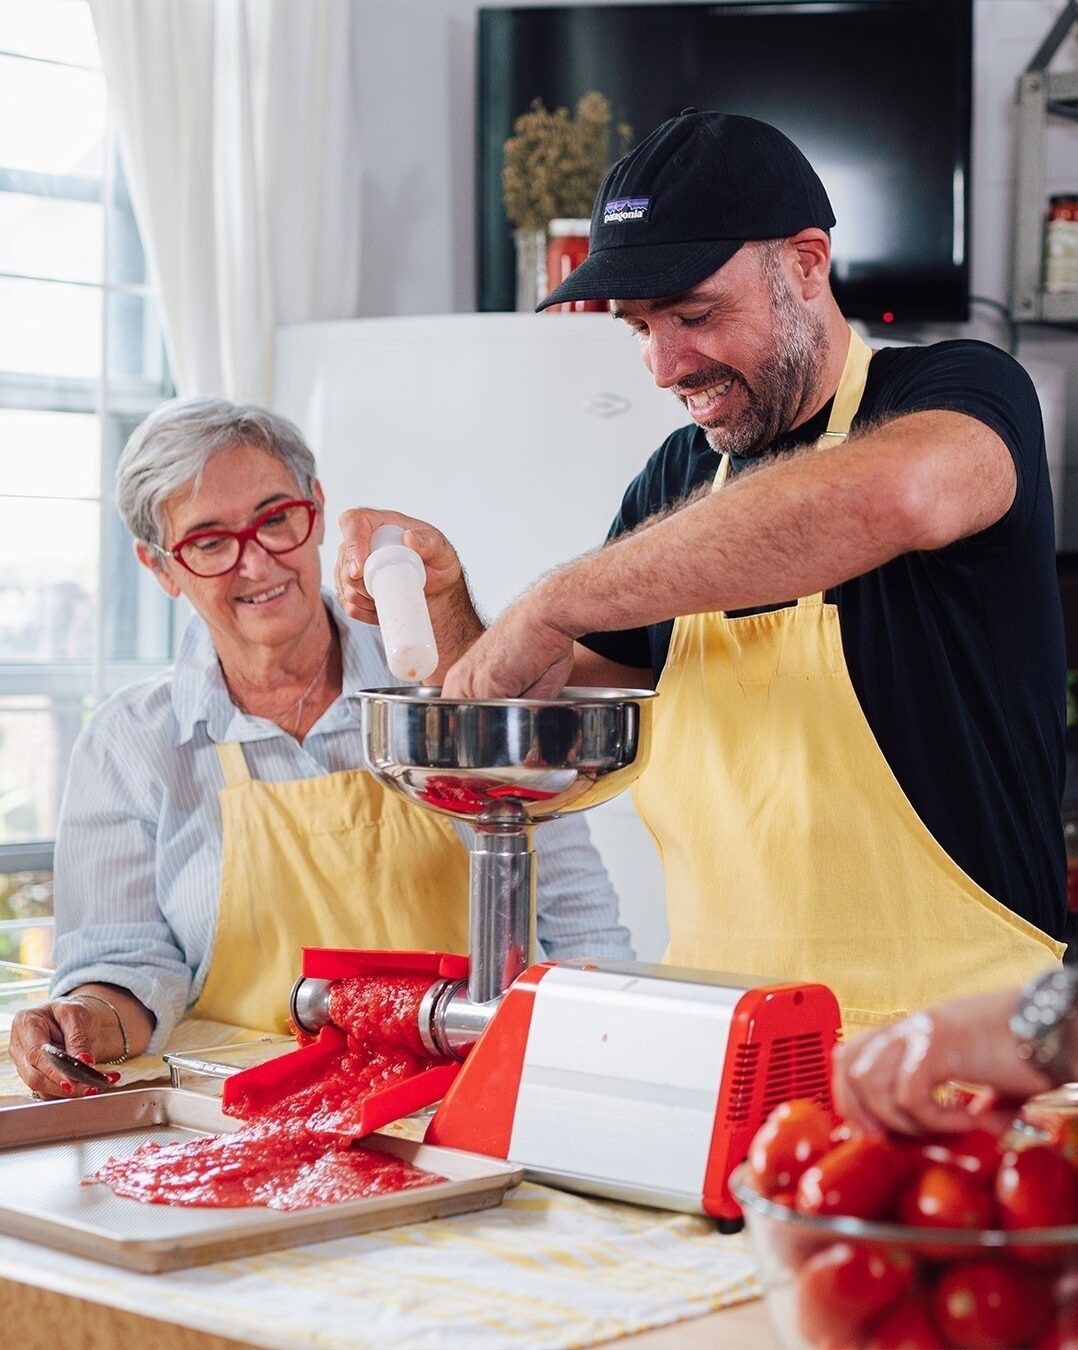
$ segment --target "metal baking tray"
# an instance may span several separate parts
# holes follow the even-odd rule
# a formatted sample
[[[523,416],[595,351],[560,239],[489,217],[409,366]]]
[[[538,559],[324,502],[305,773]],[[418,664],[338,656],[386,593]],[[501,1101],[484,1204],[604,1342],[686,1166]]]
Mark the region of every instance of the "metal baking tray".
[[[171,1087],[221,1097],[225,1079],[243,1070],[297,1049],[297,1041],[292,1037],[267,1037],[256,1040],[182,1052],[167,1052],[162,1056],[169,1069]]]
[[[103,1184],[83,1185],[83,1179],[113,1157],[129,1153],[148,1139],[169,1143],[196,1134],[234,1132],[242,1123],[223,1115],[219,1100],[200,1094],[165,1087],[128,1090],[101,1096],[0,1108],[0,1232],[141,1272],[172,1270],[495,1206],[522,1178],[522,1169],[500,1159],[423,1144],[375,1133],[363,1142],[446,1177],[447,1181],[417,1190],[283,1213],[263,1207],[206,1209],[147,1204],[117,1196]]]

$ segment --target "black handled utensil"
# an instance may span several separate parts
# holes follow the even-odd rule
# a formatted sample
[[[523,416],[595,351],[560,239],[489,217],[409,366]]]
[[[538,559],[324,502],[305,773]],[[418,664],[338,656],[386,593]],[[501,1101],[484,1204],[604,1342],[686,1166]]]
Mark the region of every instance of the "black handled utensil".
[[[50,1042],[43,1045],[44,1052],[67,1074],[73,1079],[83,1085],[96,1087],[112,1085],[112,1080],[103,1072],[77,1058]]]

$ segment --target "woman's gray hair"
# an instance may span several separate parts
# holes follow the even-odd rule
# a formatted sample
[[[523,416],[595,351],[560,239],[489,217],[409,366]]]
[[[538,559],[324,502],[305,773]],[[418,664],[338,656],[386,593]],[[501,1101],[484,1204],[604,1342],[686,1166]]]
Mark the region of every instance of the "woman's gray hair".
[[[196,490],[205,466],[217,452],[240,445],[257,445],[282,462],[292,473],[302,494],[310,494],[317,474],[315,459],[298,428],[289,420],[257,405],[238,405],[222,399],[190,398],[168,401],[144,420],[129,437],[116,469],[116,505],[135,539],[161,546],[164,542],[163,504],[187,485]]]

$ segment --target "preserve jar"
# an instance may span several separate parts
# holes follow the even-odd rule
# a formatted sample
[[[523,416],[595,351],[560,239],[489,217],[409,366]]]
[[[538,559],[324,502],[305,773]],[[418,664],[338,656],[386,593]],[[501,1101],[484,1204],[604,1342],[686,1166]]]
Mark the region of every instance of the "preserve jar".
[[[1044,288],[1045,292],[1062,293],[1078,291],[1078,194],[1060,194],[1051,197],[1045,225]]]
[[[585,219],[560,218],[550,221],[548,228],[547,263],[547,293],[560,285],[588,256],[590,222]],[[545,313],[555,313],[605,312],[608,306],[606,300],[576,300],[550,306]]]

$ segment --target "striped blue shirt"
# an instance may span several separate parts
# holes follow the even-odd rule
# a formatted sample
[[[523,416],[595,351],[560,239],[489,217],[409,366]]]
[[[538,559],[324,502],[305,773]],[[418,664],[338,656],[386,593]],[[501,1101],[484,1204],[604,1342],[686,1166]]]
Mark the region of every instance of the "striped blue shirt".
[[[55,859],[56,968],[51,990],[56,997],[88,981],[110,982],[131,991],[157,1018],[149,1051],[161,1052],[177,1022],[199,997],[212,959],[222,856],[222,833],[219,792],[224,782],[215,744],[242,741],[252,778],[278,782],[319,776],[364,766],[359,701],[344,695],[333,702],[300,744],[272,722],[245,714],[231,702],[207,627],[197,616],[187,627],[174,668],[123,689],[102,704],[75,745],[58,826]],[[538,829],[537,935],[546,954],[554,960],[584,954],[632,959],[628,931],[618,923],[618,901],[582,817],[573,816]],[[348,619],[328,592],[323,595],[340,632],[345,691],[396,684],[386,665],[378,629]],[[468,826],[457,829],[467,843]]]

